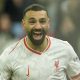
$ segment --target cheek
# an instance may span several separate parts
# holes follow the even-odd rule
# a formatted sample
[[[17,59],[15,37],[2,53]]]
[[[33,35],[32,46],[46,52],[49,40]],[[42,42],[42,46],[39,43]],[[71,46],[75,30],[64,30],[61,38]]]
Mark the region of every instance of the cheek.
[[[47,27],[45,30],[47,34],[49,30],[49,29]]]
[[[46,32],[48,32],[49,28],[49,27],[50,26],[46,25],[43,27]]]
[[[30,32],[30,28],[28,27],[26,27],[25,30],[26,32]]]
[[[28,30],[30,30],[28,26],[23,26],[23,29],[26,33],[30,31]]]
[[[25,24],[24,27],[25,31],[28,32],[30,31],[30,25],[29,24]]]

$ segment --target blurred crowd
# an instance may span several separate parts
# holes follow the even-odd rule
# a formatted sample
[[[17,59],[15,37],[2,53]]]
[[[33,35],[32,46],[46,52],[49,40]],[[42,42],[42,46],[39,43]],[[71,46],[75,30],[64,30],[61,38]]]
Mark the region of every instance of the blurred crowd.
[[[35,3],[35,1],[31,0],[0,0],[0,55],[2,53],[4,49],[16,41],[17,41],[22,38],[26,35],[25,31],[24,31],[21,23],[23,15],[23,12],[25,8],[26,7],[31,4]]]
[[[5,47],[10,46],[8,45],[24,37],[26,34],[22,27],[21,23],[23,12],[25,8],[26,7],[31,4],[36,3],[38,3],[44,5],[48,11],[49,14],[51,19],[51,24],[49,36],[50,35],[60,39],[67,41],[71,44],[78,55],[80,59],[80,48],[79,50],[80,46],[80,26],[79,28],[80,24],[80,0],[0,0],[0,53],[2,53],[2,51],[3,51]]]

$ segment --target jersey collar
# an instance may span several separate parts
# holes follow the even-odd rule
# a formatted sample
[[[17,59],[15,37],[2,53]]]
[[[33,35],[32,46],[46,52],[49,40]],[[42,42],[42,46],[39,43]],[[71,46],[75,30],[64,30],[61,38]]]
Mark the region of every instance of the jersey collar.
[[[24,44],[26,47],[26,48],[35,53],[41,55],[42,53],[42,52],[32,49],[28,44],[26,40],[27,39],[27,35],[25,38],[24,36]],[[49,36],[46,36],[47,40],[48,40],[48,44],[44,51],[43,52],[47,51],[49,48],[51,44],[51,42]]]

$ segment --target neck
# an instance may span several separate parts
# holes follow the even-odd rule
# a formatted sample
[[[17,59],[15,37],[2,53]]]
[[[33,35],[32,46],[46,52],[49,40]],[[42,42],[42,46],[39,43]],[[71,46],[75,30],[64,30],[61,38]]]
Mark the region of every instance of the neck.
[[[42,44],[38,46],[34,45],[30,40],[28,37],[27,40],[28,46],[35,50],[42,52],[45,50],[47,45],[48,45],[48,41],[46,37],[45,38]]]

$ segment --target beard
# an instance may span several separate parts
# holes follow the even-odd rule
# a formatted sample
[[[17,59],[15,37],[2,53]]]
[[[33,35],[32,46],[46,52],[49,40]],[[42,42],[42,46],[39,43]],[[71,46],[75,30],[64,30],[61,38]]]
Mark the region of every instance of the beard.
[[[29,33],[28,31],[28,36],[30,40],[34,45],[39,46],[43,43],[44,40],[46,35],[46,31],[43,29],[32,29]],[[36,34],[38,37],[38,35],[42,37],[39,39],[35,39],[33,36]],[[38,34],[35,32],[39,32],[39,34]]]

